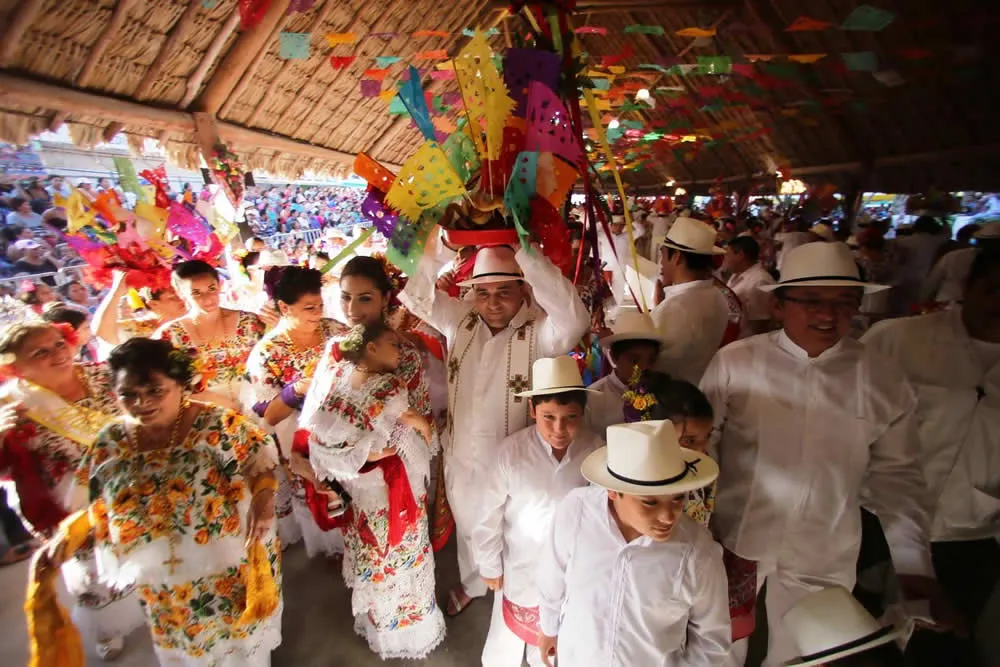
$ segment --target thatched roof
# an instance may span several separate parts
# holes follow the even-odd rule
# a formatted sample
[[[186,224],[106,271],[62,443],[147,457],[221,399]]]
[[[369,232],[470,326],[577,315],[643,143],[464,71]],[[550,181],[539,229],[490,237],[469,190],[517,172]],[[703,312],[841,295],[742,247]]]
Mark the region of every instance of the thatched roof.
[[[606,27],[607,35],[584,34],[582,44],[597,66],[603,56],[624,56],[625,75],[614,79],[610,93],[628,93],[615,104],[632,99],[641,73],[658,106],[653,110],[606,114],[642,122],[643,132],[666,135],[639,145],[626,178],[634,184],[661,185],[666,180],[709,183],[717,179],[744,180],[780,167],[797,175],[892,191],[913,191],[933,184],[952,189],[1000,189],[1000,172],[991,166],[1000,149],[1000,125],[988,99],[998,83],[996,14],[973,0],[870,0],[897,17],[882,31],[785,31],[801,14],[839,26],[860,3],[856,0],[705,0],[701,2],[637,0],[581,0],[573,24]],[[307,11],[286,13],[290,0],[274,0],[258,27],[243,30],[236,0],[0,0],[0,121],[0,139],[17,142],[36,132],[68,123],[75,142],[88,146],[123,130],[134,142],[147,136],[164,142],[169,155],[183,166],[195,167],[207,136],[221,136],[251,167],[293,176],[307,169],[338,174],[349,169],[353,154],[365,150],[384,163],[398,166],[416,149],[422,138],[405,117],[389,115],[385,99],[363,96],[359,83],[378,57],[395,56],[383,88],[390,88],[418,52],[441,49],[454,56],[466,41],[463,29],[498,27],[492,42],[499,51],[529,29],[520,17],[503,18],[505,3],[488,0],[446,2],[423,0],[315,0]],[[289,61],[279,56],[279,32],[311,33],[309,58]],[[728,55],[737,70],[725,75],[681,74],[701,56]],[[879,74],[843,68],[842,52],[874,52]],[[455,81],[426,79],[427,88],[436,96],[458,91]],[[714,37],[698,41],[675,34],[691,26],[716,30]],[[355,33],[359,41],[330,47],[326,34]],[[814,64],[788,63],[787,55],[827,54]],[[625,32],[634,25],[660,26],[663,35]],[[357,59],[339,70],[331,66],[330,55]],[[443,31],[448,36],[413,37],[420,30]],[[748,55],[775,55],[768,64]],[[681,135],[698,137],[694,143],[678,143]]]

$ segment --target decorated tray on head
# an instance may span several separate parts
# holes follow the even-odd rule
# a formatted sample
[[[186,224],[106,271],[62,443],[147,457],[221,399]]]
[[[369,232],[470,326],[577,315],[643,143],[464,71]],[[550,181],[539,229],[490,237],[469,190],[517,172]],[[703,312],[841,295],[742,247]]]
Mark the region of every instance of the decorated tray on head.
[[[437,129],[432,121],[418,71],[412,67],[398,86],[398,96],[425,140],[395,175],[365,154],[359,155],[353,170],[370,184],[362,211],[389,240],[388,258],[410,274],[429,234],[439,224],[450,246],[524,245],[539,242],[546,256],[569,275],[572,270],[570,235],[562,214],[563,205],[580,175],[584,159],[580,136],[573,131],[571,117],[557,92],[564,78],[563,57],[554,51],[528,48],[508,48],[501,59],[491,50],[484,33],[478,31],[452,62],[462,101],[457,128],[449,135]]]

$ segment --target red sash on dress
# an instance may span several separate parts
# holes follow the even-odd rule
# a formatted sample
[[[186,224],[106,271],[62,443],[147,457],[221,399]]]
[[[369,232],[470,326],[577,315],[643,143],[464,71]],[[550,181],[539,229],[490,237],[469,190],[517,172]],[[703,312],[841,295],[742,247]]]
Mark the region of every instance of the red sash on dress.
[[[304,490],[306,503],[316,523],[321,530],[326,531],[341,527],[346,523],[346,514],[335,517],[329,516],[327,496],[319,492],[312,483],[298,476],[297,481],[301,484]],[[297,430],[294,434],[292,451],[308,458],[309,454],[309,440],[310,432],[306,430]]]
[[[28,448],[27,443],[37,435],[37,429],[33,422],[26,422],[9,432],[0,446],[0,467],[8,469],[10,478],[14,480],[22,514],[37,532],[46,532],[55,528],[67,515],[65,509],[52,498],[48,486],[42,478],[41,472],[43,465],[40,455]]]
[[[757,590],[757,566],[756,562],[743,559],[727,549],[723,548],[723,560],[728,581],[729,603],[733,641],[749,637],[755,629]]]
[[[416,524],[419,510],[410,485],[404,463],[399,455],[394,455],[372,463],[366,463],[359,472],[366,473],[380,468],[387,486],[389,523],[388,532],[388,542],[391,547],[400,544],[406,531]]]
[[[525,607],[514,604],[507,598],[503,596],[502,606],[503,619],[508,628],[519,638],[531,646],[537,646],[537,638],[539,631],[539,607]]]

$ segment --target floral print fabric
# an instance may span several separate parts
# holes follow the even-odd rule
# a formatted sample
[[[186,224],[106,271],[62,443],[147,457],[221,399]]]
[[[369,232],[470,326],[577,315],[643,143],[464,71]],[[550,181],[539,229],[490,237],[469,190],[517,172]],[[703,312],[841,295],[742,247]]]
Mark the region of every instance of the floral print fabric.
[[[170,342],[176,347],[186,350],[199,361],[201,372],[206,376],[208,389],[226,386],[243,379],[246,373],[246,362],[251,351],[264,334],[266,327],[263,321],[253,313],[240,311],[236,330],[234,334],[221,340],[208,343],[195,343],[185,326],[178,320],[166,325],[156,333],[156,337]]]

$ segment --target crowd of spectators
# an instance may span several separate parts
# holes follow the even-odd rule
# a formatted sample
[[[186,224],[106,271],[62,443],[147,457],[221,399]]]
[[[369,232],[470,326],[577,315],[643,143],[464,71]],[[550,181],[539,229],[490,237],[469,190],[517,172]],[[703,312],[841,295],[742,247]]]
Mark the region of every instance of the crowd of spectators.
[[[333,186],[316,187],[288,185],[279,187],[250,187],[245,195],[245,206],[246,220],[255,234],[264,236],[279,233],[324,229],[331,227],[350,233],[357,224],[363,227],[370,225],[361,213],[361,205],[367,193],[364,188]]]

